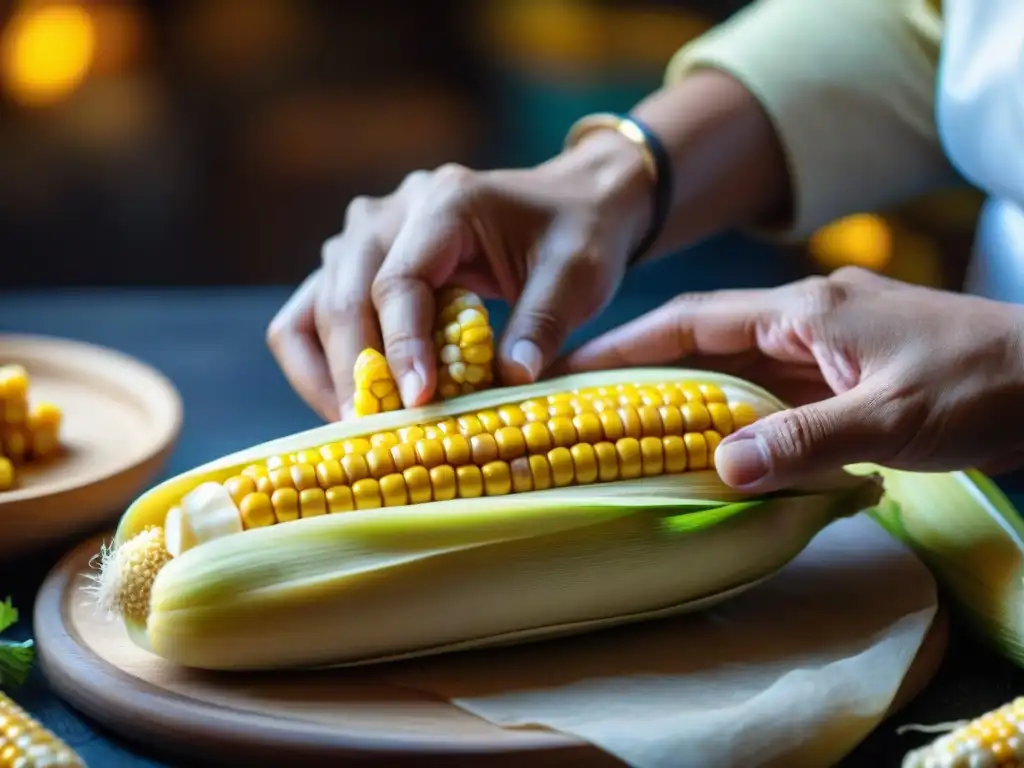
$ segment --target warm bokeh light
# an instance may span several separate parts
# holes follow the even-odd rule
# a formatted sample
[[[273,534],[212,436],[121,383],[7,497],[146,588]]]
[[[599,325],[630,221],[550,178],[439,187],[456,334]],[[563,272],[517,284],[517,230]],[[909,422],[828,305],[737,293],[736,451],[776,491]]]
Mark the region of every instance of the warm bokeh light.
[[[59,102],[75,91],[89,71],[96,49],[96,32],[90,15],[82,6],[71,4],[27,5],[13,15],[0,40],[0,59],[4,84],[9,96],[20,103],[31,106],[42,106]]]
[[[818,263],[829,269],[850,265],[878,271],[883,270],[893,258],[894,238],[891,227],[882,217],[871,214],[858,214],[835,221],[818,230],[811,238],[809,244],[810,253]]]

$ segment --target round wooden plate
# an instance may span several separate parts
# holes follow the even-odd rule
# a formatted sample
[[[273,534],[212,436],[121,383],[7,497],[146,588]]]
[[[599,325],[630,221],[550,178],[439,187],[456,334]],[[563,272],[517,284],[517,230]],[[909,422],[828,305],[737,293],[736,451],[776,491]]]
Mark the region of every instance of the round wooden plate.
[[[255,675],[205,673],[173,667],[130,643],[120,625],[94,611],[86,595],[88,563],[98,550],[102,539],[92,539],[75,548],[49,575],[37,596],[34,624],[42,669],[55,690],[71,704],[127,738],[183,759],[249,765],[333,765],[370,762],[401,765],[486,766],[558,765],[617,766],[619,762],[586,743],[565,735],[539,730],[508,730],[489,724],[448,703],[386,682],[378,668]],[[948,619],[941,608],[897,695],[890,714],[912,700],[932,678],[945,652]]]
[[[177,390],[165,377],[140,361],[106,348],[75,341],[39,336],[0,335],[0,364],[19,363],[30,375],[30,401],[48,400],[58,405],[64,414],[61,432],[64,453],[46,462],[17,468],[17,485],[11,490],[0,492],[0,558],[21,554],[31,549],[93,528],[123,511],[124,506],[155,476],[175,444],[182,424],[182,404]]]

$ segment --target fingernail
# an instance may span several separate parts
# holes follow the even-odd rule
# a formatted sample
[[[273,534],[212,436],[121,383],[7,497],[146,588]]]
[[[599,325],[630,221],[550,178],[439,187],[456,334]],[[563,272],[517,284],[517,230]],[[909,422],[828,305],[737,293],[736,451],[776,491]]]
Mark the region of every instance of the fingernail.
[[[401,396],[404,404],[408,407],[413,406],[417,401],[422,392],[424,385],[424,381],[420,374],[415,370],[411,370],[402,375],[399,385]]]
[[[741,437],[732,441],[723,441],[715,452],[715,464],[724,482],[733,487],[743,487],[759,482],[766,478],[770,470],[770,463],[764,443],[755,435],[745,437]]]
[[[513,362],[522,367],[528,374],[531,380],[534,381],[539,377],[543,363],[543,357],[541,351],[537,345],[531,341],[523,339],[516,342],[512,348],[510,358]]]
[[[354,402],[352,398],[349,398],[342,403],[339,413],[340,415],[340,421],[347,421],[352,419],[355,415]]]

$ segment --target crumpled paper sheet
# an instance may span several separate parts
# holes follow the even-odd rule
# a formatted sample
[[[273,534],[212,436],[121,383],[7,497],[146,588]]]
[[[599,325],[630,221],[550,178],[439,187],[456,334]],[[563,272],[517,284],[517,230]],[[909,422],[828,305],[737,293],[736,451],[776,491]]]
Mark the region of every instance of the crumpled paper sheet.
[[[729,768],[733,766],[823,767],[835,764],[882,721],[939,608],[935,581],[923,564],[865,514],[837,521],[820,533],[803,553],[770,580],[727,602],[704,612],[582,636],[507,649],[463,653],[403,663],[388,677],[392,683],[432,693],[483,719],[505,727],[543,727],[582,738],[634,768]]]

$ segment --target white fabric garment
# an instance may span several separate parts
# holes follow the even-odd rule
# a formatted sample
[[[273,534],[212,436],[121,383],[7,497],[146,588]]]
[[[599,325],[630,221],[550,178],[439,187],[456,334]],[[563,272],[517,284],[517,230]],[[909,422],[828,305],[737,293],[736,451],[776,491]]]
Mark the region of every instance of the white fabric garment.
[[[943,11],[945,20],[937,99],[937,119],[940,138],[951,163],[972,183],[991,196],[978,223],[977,237],[965,287],[969,292],[1003,301],[1024,303],[1024,3],[1019,0],[945,0]]]

